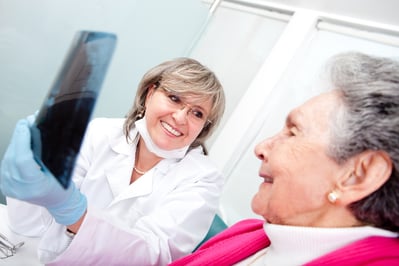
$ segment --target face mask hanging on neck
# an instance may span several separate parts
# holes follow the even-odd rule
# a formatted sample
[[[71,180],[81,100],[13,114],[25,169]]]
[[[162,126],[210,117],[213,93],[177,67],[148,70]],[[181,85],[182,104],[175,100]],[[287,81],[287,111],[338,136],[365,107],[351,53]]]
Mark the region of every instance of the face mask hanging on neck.
[[[168,150],[162,149],[155,144],[152,139],[148,131],[146,122],[146,118],[145,115],[142,119],[135,121],[135,125],[140,135],[144,141],[149,151],[153,153],[162,158],[169,159],[180,159],[184,157],[189,147],[189,145],[183,147],[178,149]]]

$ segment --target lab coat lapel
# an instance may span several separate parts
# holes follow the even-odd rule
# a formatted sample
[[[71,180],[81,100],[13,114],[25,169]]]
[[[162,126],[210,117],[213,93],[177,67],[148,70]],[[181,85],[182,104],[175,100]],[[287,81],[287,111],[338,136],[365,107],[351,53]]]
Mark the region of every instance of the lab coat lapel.
[[[129,184],[132,169],[131,158],[123,154],[119,154],[118,156],[114,158],[115,161],[110,168],[105,170],[106,177],[114,198],[124,191]]]
[[[111,202],[110,207],[115,204],[121,201],[126,199],[138,197],[146,195],[151,194],[152,190],[153,178],[153,170],[151,170],[141,177],[135,181],[127,187],[125,187],[125,190],[120,194]]]
[[[153,175],[155,171],[154,172],[154,169],[142,176],[134,182],[127,187],[125,187],[123,191],[112,201],[111,206],[116,203],[123,200],[131,198],[138,197],[146,195],[151,194],[153,189]]]
[[[105,170],[105,174],[109,185],[115,199],[129,186],[134,160],[135,162],[135,148],[137,144],[137,141],[131,144],[127,143],[125,136],[123,134],[117,137],[115,136],[109,136],[109,144],[111,148],[117,155],[113,158],[109,168]],[[133,130],[129,133],[133,136],[137,135],[137,131]]]

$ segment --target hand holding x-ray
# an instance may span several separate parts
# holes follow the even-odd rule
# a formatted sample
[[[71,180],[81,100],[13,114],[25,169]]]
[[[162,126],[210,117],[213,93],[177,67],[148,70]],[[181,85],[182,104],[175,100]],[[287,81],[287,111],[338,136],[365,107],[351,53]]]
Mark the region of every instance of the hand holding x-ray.
[[[52,215],[58,223],[66,225],[75,223],[84,213],[87,206],[86,197],[77,190],[73,182],[65,190],[47,169],[40,167],[34,158],[31,148],[31,137],[28,119],[21,119],[16,126],[12,138],[1,163],[0,174],[0,189],[4,195],[45,207]]]

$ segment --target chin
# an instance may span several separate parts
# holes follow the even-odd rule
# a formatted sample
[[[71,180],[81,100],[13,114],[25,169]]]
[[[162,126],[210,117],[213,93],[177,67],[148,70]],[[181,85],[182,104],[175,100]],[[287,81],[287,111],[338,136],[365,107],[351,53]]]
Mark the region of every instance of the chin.
[[[259,212],[262,206],[260,206],[260,200],[257,196],[257,194],[254,194],[256,195],[252,198],[251,205],[252,210],[255,214],[262,215]]]

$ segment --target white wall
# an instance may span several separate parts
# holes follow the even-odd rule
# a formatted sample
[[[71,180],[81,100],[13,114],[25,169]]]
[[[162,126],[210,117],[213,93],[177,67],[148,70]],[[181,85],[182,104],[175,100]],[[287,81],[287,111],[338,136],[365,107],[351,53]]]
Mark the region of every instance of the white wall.
[[[210,48],[232,48],[231,38],[226,38],[226,33],[240,34],[235,25],[248,25],[256,29],[266,20],[239,21],[247,16],[238,16],[230,22],[220,23],[212,35],[206,32],[200,42],[201,46],[191,50],[193,44],[207,19],[207,10],[200,1],[176,0],[122,0],[118,1],[92,0],[81,1],[75,0],[0,0],[0,120],[2,124],[0,131],[0,153],[2,157],[16,120],[31,113],[39,107],[58,70],[75,31],[82,28],[116,32],[120,38],[117,50],[104,84],[95,113],[96,116],[123,116],[130,106],[138,80],[145,70],[165,59],[187,54],[188,50],[198,59],[207,63],[218,73],[223,76],[229,95],[237,95],[220,132],[211,149],[211,156],[226,174],[228,178],[242,175],[243,171],[248,179],[227,183],[226,193],[222,200],[222,209],[232,211],[224,216],[230,223],[239,218],[253,215],[248,204],[259,182],[256,176],[258,162],[254,159],[252,150],[257,139],[269,135],[280,126],[284,112],[299,101],[301,96],[287,95],[288,101],[274,92],[281,87],[280,79],[289,72],[301,67],[308,49],[313,49],[325,44],[310,44],[316,30],[314,26],[318,16],[371,25],[398,34],[399,18],[399,3],[395,0],[272,0],[224,1],[221,3],[236,2],[245,2],[253,7],[285,10],[296,14],[295,19],[282,31],[279,37],[273,29],[273,45],[252,45],[242,48],[256,57],[249,59],[237,51],[236,57],[250,66],[241,68],[239,73],[233,63],[226,64],[225,60],[231,60],[232,55],[216,58]],[[249,39],[250,33],[254,33],[253,37],[261,39],[269,31],[262,29],[262,31],[241,31],[248,34],[241,38]],[[270,105],[275,108],[270,113],[258,114],[266,111],[261,107]],[[245,83],[240,72],[249,68],[253,72],[245,75]],[[239,84],[238,92],[229,85]],[[238,211],[229,208],[237,203]],[[266,46],[270,49],[270,54],[263,51]],[[235,203],[232,196],[241,202]],[[217,59],[213,64],[210,59]]]
[[[257,2],[270,3],[295,8],[302,8],[324,12],[332,14],[366,20],[386,24],[399,25],[399,19],[398,12],[399,4],[397,0],[261,0],[257,1],[249,1],[252,2]]]
[[[117,34],[118,41],[116,50],[104,82],[94,116],[123,117],[130,108],[139,80],[146,70],[167,59],[186,55],[206,21],[208,16],[208,7],[198,0],[148,0],[144,1],[134,0],[107,1],[101,0],[55,0],[0,0],[0,120],[2,124],[0,131],[0,156],[2,156],[17,120],[35,112],[41,105],[59,70],[76,31],[83,30],[109,31]]]
[[[33,113],[39,109],[60,68],[76,32],[82,30],[108,31],[117,34],[118,43],[99,96],[94,116],[123,117],[130,108],[140,78],[148,69],[165,60],[187,55],[207,21],[209,12],[208,7],[199,0],[120,0],[116,1],[100,0],[0,0],[0,158],[4,153],[17,120]],[[0,194],[0,202],[4,200]]]
[[[288,111],[324,88],[315,83],[325,61],[333,54],[350,50],[356,50],[374,54],[393,57],[399,55],[399,25],[386,24],[372,19],[366,20],[359,15],[366,13],[372,18],[374,8],[381,10],[382,2],[377,3],[373,2],[374,6],[366,6],[360,5],[355,17],[345,16],[341,13],[323,12],[317,10],[305,8],[302,2],[294,2],[302,5],[282,5],[290,1],[224,1],[221,6],[227,2],[244,2],[261,10],[265,9],[277,13],[282,12],[291,13],[290,19],[269,54],[263,61],[254,77],[248,84],[233,112],[230,116],[211,147],[210,156],[216,162],[226,175],[226,184],[221,201],[221,211],[222,217],[229,225],[241,219],[251,217],[258,217],[251,211],[250,204],[251,200],[262,180],[257,176],[260,163],[254,156],[253,149],[259,141],[273,135],[282,127],[286,115]],[[229,76],[231,84],[240,79],[240,75]],[[327,11],[340,10],[341,6],[329,7]],[[385,6],[383,10],[395,9],[399,4],[392,6]],[[221,39],[217,39],[219,46],[228,45]],[[223,32],[228,27],[221,27],[218,32]],[[382,18],[377,11],[378,19]]]

